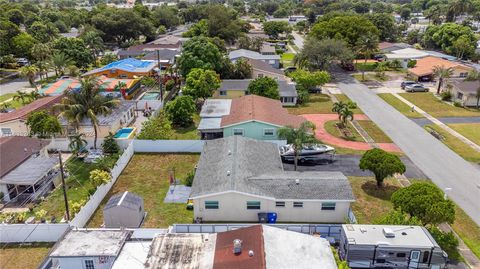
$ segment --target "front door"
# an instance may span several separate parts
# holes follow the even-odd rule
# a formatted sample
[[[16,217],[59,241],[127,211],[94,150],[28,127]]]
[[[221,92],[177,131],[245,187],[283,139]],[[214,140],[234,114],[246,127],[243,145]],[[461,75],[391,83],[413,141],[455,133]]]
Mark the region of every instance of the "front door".
[[[412,250],[410,254],[409,263],[409,268],[418,268],[421,252],[418,250]]]

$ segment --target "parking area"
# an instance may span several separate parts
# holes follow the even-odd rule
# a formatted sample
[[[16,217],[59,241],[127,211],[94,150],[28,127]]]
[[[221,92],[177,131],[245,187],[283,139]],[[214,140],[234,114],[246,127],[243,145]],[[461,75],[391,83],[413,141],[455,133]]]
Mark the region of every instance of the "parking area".
[[[316,161],[308,162],[298,165],[298,171],[339,171],[343,173],[347,176],[357,176],[362,177],[369,176],[373,176],[372,172],[367,171],[363,171],[358,167],[361,156],[357,155],[336,155],[332,161],[329,156],[324,159],[320,159]],[[406,171],[405,176],[408,178],[423,179],[427,178],[419,168],[415,166],[411,160],[406,157],[401,157],[402,162],[406,165]],[[286,162],[282,165],[286,171],[294,171],[294,166],[293,162]]]

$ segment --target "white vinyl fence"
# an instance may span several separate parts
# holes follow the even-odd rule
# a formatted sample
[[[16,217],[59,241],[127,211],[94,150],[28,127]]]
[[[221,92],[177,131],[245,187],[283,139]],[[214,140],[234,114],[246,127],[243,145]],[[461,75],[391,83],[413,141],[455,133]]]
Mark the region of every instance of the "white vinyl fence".
[[[70,152],[71,151],[69,147],[68,146],[70,142],[68,138],[55,138],[51,140],[50,144],[45,147],[49,150],[57,150],[66,152]],[[128,147],[132,140],[130,139],[117,139],[116,141],[120,148],[124,149]],[[89,137],[84,140],[86,140],[88,144],[87,144],[86,148],[93,148],[94,143],[94,139],[90,137]],[[97,141],[97,148],[101,148],[101,144],[102,144],[104,139],[102,138],[98,138]]]
[[[38,224],[0,224],[0,243],[10,243],[17,242],[15,243],[28,242],[55,242],[64,234],[66,230],[70,227],[68,223],[54,224],[40,223]]]
[[[127,165],[134,153],[134,149],[131,143],[124,151],[118,160],[115,166],[111,171],[111,175],[112,177],[111,181],[106,184],[103,184],[98,187],[94,194],[90,197],[89,201],[85,204],[70,223],[70,225],[77,227],[84,227],[88,221],[105,197],[115,183],[118,178],[123,170]]]

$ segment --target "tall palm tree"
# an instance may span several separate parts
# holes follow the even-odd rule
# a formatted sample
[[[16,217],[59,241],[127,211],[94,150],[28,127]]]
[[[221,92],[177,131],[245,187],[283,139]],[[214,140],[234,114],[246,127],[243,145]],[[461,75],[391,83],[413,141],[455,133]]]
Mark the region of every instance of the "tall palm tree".
[[[92,54],[94,61],[94,65],[97,66],[97,58],[100,53],[100,52],[104,50],[104,46],[102,38],[99,36],[97,32],[93,31],[88,31],[83,38],[84,41],[86,45],[90,50]]]
[[[23,104],[26,104],[29,99],[27,95],[28,95],[27,93],[19,90],[17,90],[15,95],[13,96],[13,100],[15,101],[19,101]]]
[[[354,119],[354,112],[348,108],[348,105],[347,107],[342,110],[341,109],[340,115],[343,126],[347,126],[347,123],[349,119],[350,121]]]
[[[473,6],[471,0],[455,0],[451,2],[448,8],[448,12],[452,15],[452,21],[455,21],[456,17],[464,13],[470,13],[472,10]]]
[[[73,65],[73,61],[65,54],[62,52],[58,53],[55,53],[52,58],[52,63],[54,67],[56,75],[60,75],[60,76],[64,75],[65,71],[65,70],[68,66]]]
[[[126,98],[126,92],[125,92],[127,88],[127,84],[125,83],[126,82],[120,81],[114,86],[114,91],[119,92],[121,93],[124,98]]]
[[[378,37],[372,34],[368,34],[360,37],[357,44],[357,51],[358,53],[363,55],[364,57],[364,64],[366,65],[368,58],[377,50],[378,44]],[[364,77],[365,69],[365,65],[363,69],[362,67],[362,80],[365,80],[365,75]]]
[[[287,143],[291,144],[293,148],[295,156],[294,157],[294,163],[295,171],[297,170],[298,158],[299,154],[302,149],[304,144],[313,143],[319,142],[314,135],[315,125],[311,122],[305,121],[298,128],[294,128],[290,126],[283,127],[277,130],[278,138],[287,140]]]
[[[106,115],[111,113],[112,109],[118,105],[120,101],[115,99],[105,97],[100,94],[99,81],[93,77],[88,77],[80,80],[80,91],[76,92],[72,91],[68,91],[60,104],[55,105],[54,108],[61,111],[60,116],[64,117],[77,128],[84,119],[89,119],[94,129],[94,148],[97,149],[96,145],[98,134],[98,115]]]
[[[347,104],[342,101],[338,101],[340,102],[336,102],[333,104],[332,111],[333,112],[337,113],[338,117],[338,120],[341,121],[341,111],[347,108],[348,106]]]
[[[71,135],[67,138],[69,138],[69,142],[70,141],[68,146],[74,155],[78,156],[79,152],[89,143],[84,139],[85,135],[86,134],[80,133],[78,134]]]
[[[35,78],[37,74],[39,71],[38,67],[34,65],[28,65],[20,68],[20,75],[27,78],[30,85],[36,89],[37,91],[37,87],[35,83]]]
[[[440,94],[440,90],[442,85],[443,85],[444,80],[450,78],[453,74],[453,68],[449,67],[449,68],[444,67],[446,66],[440,66],[436,65],[438,66],[434,66],[433,72],[434,76],[438,78],[439,82],[438,83],[437,91],[437,95]]]

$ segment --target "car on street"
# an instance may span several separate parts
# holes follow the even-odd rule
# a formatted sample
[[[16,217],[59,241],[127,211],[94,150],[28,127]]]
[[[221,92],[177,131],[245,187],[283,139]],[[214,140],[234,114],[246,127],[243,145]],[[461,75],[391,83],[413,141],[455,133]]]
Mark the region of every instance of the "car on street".
[[[413,84],[405,87],[405,91],[408,92],[427,92],[430,90],[427,88],[422,84]]]
[[[418,82],[412,81],[403,81],[401,84],[401,88],[404,89],[405,89],[405,87],[409,85],[418,84]]]

